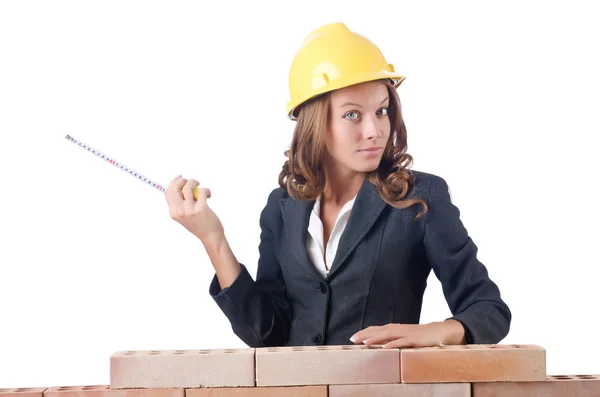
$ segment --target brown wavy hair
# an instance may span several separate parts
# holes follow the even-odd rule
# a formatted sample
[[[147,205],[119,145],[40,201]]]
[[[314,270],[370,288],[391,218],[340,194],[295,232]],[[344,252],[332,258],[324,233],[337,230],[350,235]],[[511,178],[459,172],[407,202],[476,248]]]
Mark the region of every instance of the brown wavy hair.
[[[328,126],[330,99],[330,93],[325,93],[303,104],[299,111],[290,148],[284,152],[286,159],[279,176],[279,186],[287,190],[288,194],[296,200],[314,200],[324,191],[326,182],[326,174],[321,160],[326,149],[324,135]],[[401,110],[401,104],[397,91],[388,80],[382,80],[387,87],[390,97],[390,104],[388,108],[388,115],[391,126],[390,135],[378,168],[368,173],[367,178],[377,189],[378,193],[385,202],[398,209],[404,209],[416,204],[422,204],[424,208],[415,218],[416,220],[427,212],[428,206],[422,199],[416,198],[404,199],[414,180],[414,175],[410,168],[414,159],[407,152],[407,132]]]

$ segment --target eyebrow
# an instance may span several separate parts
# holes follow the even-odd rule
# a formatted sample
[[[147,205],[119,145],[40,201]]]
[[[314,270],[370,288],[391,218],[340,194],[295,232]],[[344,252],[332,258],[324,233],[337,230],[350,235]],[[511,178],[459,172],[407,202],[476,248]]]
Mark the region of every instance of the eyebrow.
[[[341,107],[352,106],[359,107],[363,107],[359,104],[354,103],[350,102],[348,102],[341,105]],[[389,97],[387,97],[382,101],[381,101],[380,105],[389,100]]]

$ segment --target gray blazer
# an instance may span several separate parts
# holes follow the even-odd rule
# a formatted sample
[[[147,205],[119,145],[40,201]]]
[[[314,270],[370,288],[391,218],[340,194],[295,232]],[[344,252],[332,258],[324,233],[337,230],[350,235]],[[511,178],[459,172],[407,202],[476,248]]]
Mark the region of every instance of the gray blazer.
[[[425,199],[429,207],[428,212],[415,222],[414,217],[423,208],[419,203],[403,211],[390,206],[379,197],[374,186],[366,179],[358,193],[329,275],[325,278],[316,270],[309,257],[306,244],[307,228],[314,201],[297,201],[289,197],[285,189],[278,188],[272,191],[260,216],[261,236],[256,281],[252,278],[243,263],[241,273],[230,287],[221,290],[215,274],[208,291],[230,322],[234,333],[250,347],[351,344],[349,338],[358,331],[369,326],[396,323],[418,324],[427,280],[432,269],[440,282],[453,319],[458,320],[465,329],[468,343],[498,343],[508,334],[512,314],[501,298],[497,285],[489,279],[487,269],[477,258],[477,248],[460,220],[458,208],[452,204],[447,183],[439,176],[413,170],[416,180],[408,195]]]

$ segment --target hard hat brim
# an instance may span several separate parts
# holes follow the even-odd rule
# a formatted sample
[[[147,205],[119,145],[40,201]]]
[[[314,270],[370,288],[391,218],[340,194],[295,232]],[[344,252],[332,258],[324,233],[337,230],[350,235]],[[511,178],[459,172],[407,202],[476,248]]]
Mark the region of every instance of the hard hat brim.
[[[359,84],[379,80],[390,80],[390,83],[397,89],[406,78],[407,77],[396,73],[385,71],[379,71],[377,72],[356,77],[350,81],[346,79],[342,81],[336,82],[335,80],[326,85],[321,88],[314,91],[307,97],[288,101],[287,106],[288,117],[292,120],[297,120],[297,116],[296,112],[300,106],[311,100],[312,100],[325,93]]]

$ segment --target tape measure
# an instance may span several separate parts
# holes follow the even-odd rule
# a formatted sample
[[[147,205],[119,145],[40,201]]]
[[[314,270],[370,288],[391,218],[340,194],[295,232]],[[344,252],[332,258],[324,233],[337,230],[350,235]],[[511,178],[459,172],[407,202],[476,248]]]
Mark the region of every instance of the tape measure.
[[[164,186],[153,181],[140,173],[109,156],[101,152],[93,147],[82,142],[76,139],[69,135],[66,135],[65,139],[66,139],[109,163],[133,176],[137,179],[158,190],[164,193],[167,190]],[[194,199],[197,200],[198,198],[199,189],[194,187],[193,192]],[[182,196],[183,198],[183,191]]]

